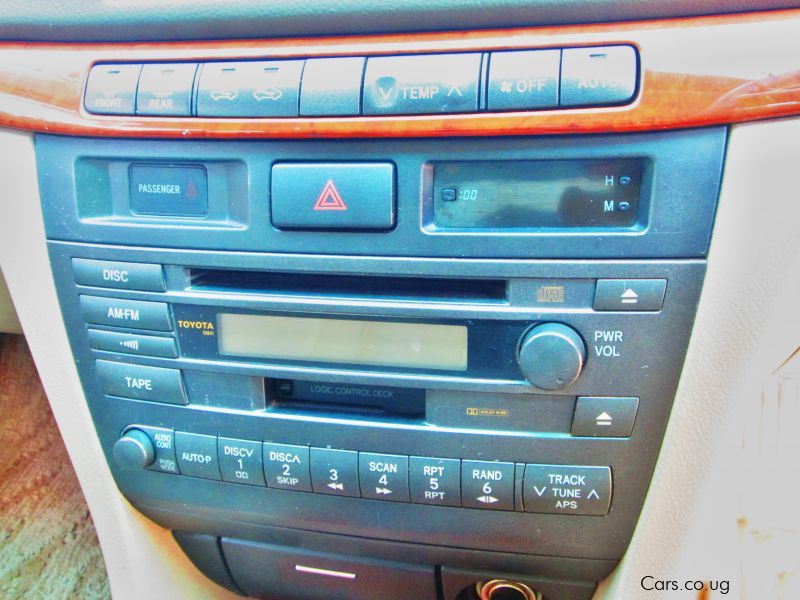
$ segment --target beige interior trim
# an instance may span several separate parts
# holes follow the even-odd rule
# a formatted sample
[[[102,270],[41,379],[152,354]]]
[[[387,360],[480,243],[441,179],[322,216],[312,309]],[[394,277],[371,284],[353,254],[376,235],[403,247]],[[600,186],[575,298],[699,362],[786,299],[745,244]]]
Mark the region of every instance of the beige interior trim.
[[[797,234],[800,212],[795,190],[797,166],[800,162],[800,118],[734,127],[729,144],[729,154],[706,282],[680,388],[649,496],[632,544],[621,566],[599,591],[606,598],[698,597],[672,593],[643,593],[640,582],[647,574],[660,579],[729,579],[732,583],[731,597],[739,597],[742,558],[737,521],[739,487],[736,459],[748,406],[758,401],[763,382],[797,349],[800,331],[795,305],[800,295],[800,238]],[[224,598],[233,596],[204,579],[182,556],[169,534],[140,516],[119,495],[100,451],[69,349],[48,265],[36,179],[33,142],[30,135],[0,131],[0,144],[6,156],[0,165],[0,180],[7,182],[0,199],[0,244],[0,262],[52,406],[94,518],[116,598]]]
[[[133,509],[117,490],[99,445],[71,354],[50,270],[38,192],[33,136],[0,129],[0,145],[4,157],[0,164],[0,181],[4,182],[0,202],[0,265],[5,275],[38,370],[92,515],[104,555],[112,593],[116,600],[151,598],[207,598],[213,600],[239,597],[210,582],[189,562],[168,532],[152,523]]]
[[[1,269],[0,270],[0,333],[13,333],[17,334],[22,333],[22,329],[17,317],[6,282]]]
[[[743,436],[754,405],[758,406],[771,375],[796,350],[800,336],[797,301],[800,296],[800,199],[797,194],[797,172],[800,161],[800,118],[732,127],[720,202],[709,257],[709,268],[683,374],[650,491],[633,540],[623,562],[597,595],[606,598],[698,598],[698,594],[643,592],[640,581],[646,576],[675,581],[725,579],[732,582],[728,598],[780,597],[763,588],[760,595],[747,595],[746,575],[748,556],[743,539],[744,524],[741,520],[741,495],[757,483],[743,480],[741,451]],[[763,515],[773,510],[770,489],[763,489],[761,505],[750,509]]]

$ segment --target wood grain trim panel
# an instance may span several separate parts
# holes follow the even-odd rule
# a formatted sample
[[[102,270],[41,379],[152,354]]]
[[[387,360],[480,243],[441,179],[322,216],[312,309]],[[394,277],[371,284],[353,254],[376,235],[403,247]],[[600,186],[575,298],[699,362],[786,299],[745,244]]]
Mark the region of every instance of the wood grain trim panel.
[[[800,10],[629,23],[426,34],[326,38],[131,44],[88,44],[0,43],[0,126],[52,133],[93,136],[188,138],[320,138],[551,134],[636,131],[691,127],[748,121],[800,114]],[[633,104],[617,107],[519,112],[380,117],[221,119],[213,118],[115,117],[91,115],[82,110],[82,91],[91,65],[97,62],[130,62],[368,55],[559,47],[630,43],[639,49],[642,63],[640,94]]]

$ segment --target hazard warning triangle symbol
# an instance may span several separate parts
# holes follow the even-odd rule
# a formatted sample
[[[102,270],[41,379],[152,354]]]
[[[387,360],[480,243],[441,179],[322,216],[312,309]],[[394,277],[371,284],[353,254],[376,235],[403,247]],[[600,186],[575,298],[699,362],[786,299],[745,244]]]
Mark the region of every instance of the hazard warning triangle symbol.
[[[347,206],[342,199],[332,180],[329,179],[325,185],[316,202],[313,209],[316,211],[324,210],[339,211],[344,211],[348,210]]]

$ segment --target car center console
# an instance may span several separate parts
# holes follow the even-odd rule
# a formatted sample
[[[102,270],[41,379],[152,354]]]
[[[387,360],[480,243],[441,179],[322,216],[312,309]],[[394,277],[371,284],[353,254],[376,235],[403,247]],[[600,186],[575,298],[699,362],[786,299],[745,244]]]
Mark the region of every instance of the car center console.
[[[52,269],[74,357],[102,447],[121,492],[142,513],[170,530],[196,565],[215,581],[239,593],[257,597],[353,599],[588,598],[625,552],[642,506],[670,411],[703,282],[724,153],[724,127],[694,130],[586,136],[246,141],[99,139],[37,135],[36,142],[41,194]],[[636,98],[638,57],[634,47],[618,46],[521,52],[527,62],[488,53],[407,57],[346,57],[326,65],[342,76],[336,90],[314,60],[98,65],[87,79],[85,110],[108,115],[237,116],[367,115],[559,109],[563,106],[624,104]],[[593,80],[615,85],[586,86],[599,55],[605,70]],[[520,77],[520,63],[536,68]]]

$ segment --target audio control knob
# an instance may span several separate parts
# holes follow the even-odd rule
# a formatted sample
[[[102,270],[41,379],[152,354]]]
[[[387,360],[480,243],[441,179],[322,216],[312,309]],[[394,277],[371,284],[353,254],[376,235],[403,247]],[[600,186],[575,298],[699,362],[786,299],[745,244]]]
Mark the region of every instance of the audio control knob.
[[[150,438],[145,432],[135,429],[131,429],[126,432],[118,439],[113,448],[113,456],[118,466],[122,469],[126,470],[143,469],[151,465],[155,460],[155,448]]]
[[[517,357],[518,363],[525,377],[535,386],[544,390],[560,390],[572,384],[579,376],[584,366],[586,354],[585,344],[577,332],[567,325],[556,323],[547,323],[531,328],[521,339]]]

